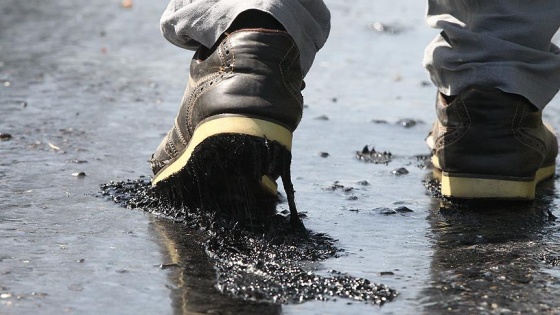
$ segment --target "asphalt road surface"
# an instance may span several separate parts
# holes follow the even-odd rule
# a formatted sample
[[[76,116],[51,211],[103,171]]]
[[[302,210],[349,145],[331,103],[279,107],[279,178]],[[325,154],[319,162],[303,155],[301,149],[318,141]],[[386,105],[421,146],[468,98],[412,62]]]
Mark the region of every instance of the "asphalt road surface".
[[[139,210],[127,210],[96,196],[100,184],[151,175],[147,160],[171,125],[188,76],[188,67],[192,53],[170,45],[159,34],[159,17],[167,1],[134,0],[127,9],[118,1],[3,0],[0,4],[0,242],[0,314],[158,314],[227,313],[344,314],[560,314],[560,230],[555,219],[558,215],[557,177],[543,184],[534,203],[473,205],[462,207],[444,204],[427,191],[432,172],[418,157],[429,153],[423,141],[433,119],[434,90],[420,64],[424,47],[437,32],[425,26],[422,1],[326,0],[333,16],[331,36],[306,79],[304,120],[295,134],[293,176],[299,210],[308,216],[303,220],[308,229],[330,235],[344,254],[308,266],[319,276],[333,270],[382,283],[400,292],[396,299],[381,306],[345,299],[289,304],[254,303],[221,293],[216,289],[214,263],[201,246],[198,232]],[[354,156],[366,145],[380,152],[391,152],[391,160],[386,164],[365,163]],[[544,114],[553,126],[560,126],[560,100],[554,99]]]

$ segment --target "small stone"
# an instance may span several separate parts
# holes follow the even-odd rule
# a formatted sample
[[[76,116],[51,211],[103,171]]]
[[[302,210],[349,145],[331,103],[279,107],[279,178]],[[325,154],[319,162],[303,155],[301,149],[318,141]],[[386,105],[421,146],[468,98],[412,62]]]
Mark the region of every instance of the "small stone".
[[[361,153],[360,151],[356,151],[356,158],[363,161],[367,163],[379,164],[383,164],[387,165],[392,159],[392,155],[391,153],[386,151],[382,152],[380,152],[376,151],[375,148],[372,148],[371,151],[367,145],[362,149]]]
[[[329,117],[325,115],[319,115],[321,116],[315,117],[315,121],[316,120],[328,121],[329,119]]]
[[[414,212],[413,210],[405,206],[401,206],[397,208],[393,211],[395,211],[399,213],[407,213]]]
[[[12,139],[12,135],[8,133],[0,133],[0,141],[8,141]]]
[[[397,214],[397,212],[395,210],[387,208],[378,208],[374,210],[380,211],[378,212],[381,214],[386,215],[390,215]]]
[[[399,168],[394,170],[393,169],[392,174],[399,176],[401,175],[405,175],[409,173],[409,171],[405,168]]]
[[[325,158],[329,157],[330,154],[327,152],[321,152],[319,153],[320,157]]]
[[[418,122],[412,119],[401,119],[397,121],[397,124],[400,125],[405,128],[411,128],[415,126]]]
[[[73,173],[70,175],[77,177],[84,177],[86,176],[85,172],[75,172],[77,173]]]
[[[370,122],[377,124],[387,124],[388,122],[386,120],[374,119]]]

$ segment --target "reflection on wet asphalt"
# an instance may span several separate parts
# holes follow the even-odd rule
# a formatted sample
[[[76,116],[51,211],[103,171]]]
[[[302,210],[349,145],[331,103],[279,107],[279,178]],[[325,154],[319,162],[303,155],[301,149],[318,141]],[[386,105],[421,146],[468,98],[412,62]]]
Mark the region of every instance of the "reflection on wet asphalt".
[[[231,282],[235,288],[264,279],[242,276],[234,281],[227,276],[243,275],[239,269],[229,272],[227,262],[244,260],[246,256],[220,256],[228,231],[214,238],[206,231],[140,211],[127,210],[95,197],[100,183],[119,182],[149,174],[148,158],[172,123],[186,82],[190,53],[167,44],[158,31],[159,16],[169,1],[134,0],[123,7],[120,1],[0,1],[0,230],[0,314],[191,314],[195,313],[236,314],[371,314],[560,314],[560,245],[558,176],[539,188],[537,201],[530,203],[461,204],[439,198],[432,182],[424,139],[434,118],[433,106],[435,93],[421,66],[423,48],[437,32],[425,26],[423,1],[326,1],[334,18],[330,38],[306,79],[304,118],[294,137],[292,169],[297,202],[306,227],[339,251],[318,259],[294,260],[280,266],[298,272],[312,272],[311,284],[339,277],[350,285],[368,280],[399,292],[397,297],[381,306],[341,296],[290,304],[257,303],[251,290],[222,294]],[[555,127],[560,126],[560,105],[557,97],[544,112],[545,118]],[[238,241],[248,244],[258,238],[241,233]],[[261,238],[252,259],[266,252]],[[288,209],[284,202],[276,208],[281,215]],[[282,269],[274,277],[290,274]],[[279,296],[299,296],[286,291]],[[255,265],[235,264],[235,268]]]
[[[208,256],[203,246],[203,242],[208,238],[206,233],[187,228],[183,225],[174,222],[168,219],[153,218],[153,232],[157,234],[162,246],[163,261],[162,268],[168,268],[173,312],[177,314],[210,313],[219,314],[223,313],[238,314],[281,314],[281,306],[276,304],[248,301],[223,294],[215,287],[216,275],[215,265]]]
[[[557,196],[554,189],[554,180],[549,180],[538,189],[537,198],[534,202],[497,202],[471,203],[434,199],[432,211],[428,218],[434,243],[434,253],[431,265],[432,286],[424,291],[426,295],[427,308],[430,312],[439,313],[443,312],[470,313],[488,312],[502,314],[514,313],[535,314],[558,313],[560,302],[557,297],[560,287],[559,279],[543,271],[542,267],[547,265],[546,257],[556,248],[547,245],[551,234],[559,232],[553,212],[556,207],[553,203]],[[429,189],[435,188],[428,184]],[[436,196],[438,191],[432,191]]]

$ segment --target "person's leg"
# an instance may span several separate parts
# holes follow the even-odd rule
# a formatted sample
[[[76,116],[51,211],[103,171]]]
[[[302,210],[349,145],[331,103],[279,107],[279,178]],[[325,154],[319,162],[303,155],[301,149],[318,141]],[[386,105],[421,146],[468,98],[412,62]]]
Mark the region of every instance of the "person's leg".
[[[442,29],[441,34],[427,47],[424,63],[433,81],[444,95],[457,95],[469,86],[476,85],[498,88],[503,91],[524,96],[533,104],[541,109],[550,101],[560,88],[560,50],[550,41],[560,26],[560,2],[545,0],[528,1],[524,0],[470,0],[466,1],[448,0],[428,0],[428,23],[433,27]]]
[[[162,29],[165,37],[178,46],[197,50],[191,63],[189,81],[174,125],[150,159],[154,175],[152,184],[163,199],[175,205],[218,210],[234,217],[237,221],[252,220],[271,205],[276,195],[276,179],[281,176],[294,223],[300,224],[295,207],[290,171],[292,135],[300,121],[303,108],[302,88],[304,75],[309,69],[316,53],[324,43],[329,31],[329,13],[322,1],[296,0],[210,0],[186,1],[173,0],[162,17]]]
[[[300,51],[302,68],[305,75],[310,68],[317,52],[324,44],[330,31],[330,13],[322,0],[189,0],[171,0],[161,19],[161,27],[164,37],[177,46],[193,50],[197,49],[200,44],[211,48],[229,27],[240,13],[250,10],[257,10],[268,13],[280,22],[293,39]]]
[[[541,0],[535,1],[513,0],[428,0],[428,23],[444,31],[427,47],[424,63],[439,91],[436,106],[438,119],[426,141],[434,153],[432,160],[436,169],[441,170],[442,192],[445,196],[466,198],[534,199],[536,183],[553,175],[558,147],[556,137],[542,121],[542,110],[560,89],[560,50],[550,41],[560,26],[560,2]]]

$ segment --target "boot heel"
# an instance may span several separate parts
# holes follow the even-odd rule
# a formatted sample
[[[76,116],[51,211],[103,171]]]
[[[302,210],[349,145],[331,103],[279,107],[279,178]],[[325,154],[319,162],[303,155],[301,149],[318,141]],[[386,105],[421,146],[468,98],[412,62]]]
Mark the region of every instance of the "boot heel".
[[[278,200],[275,179],[282,177],[292,216],[298,216],[293,197],[293,189],[290,177],[291,149],[291,132],[282,126],[262,119],[236,116],[226,116],[217,118],[201,123],[195,131],[187,149],[174,162],[157,174],[153,181],[153,185],[160,196],[167,196],[168,203],[179,210],[184,207],[201,209],[205,211],[214,212],[245,221],[250,221],[269,216],[274,212]]]
[[[466,176],[462,174],[453,174],[445,172],[441,172],[441,191],[442,195],[453,198],[476,199],[510,199],[531,200],[535,198],[535,193],[537,184],[553,175],[555,171],[555,166],[544,167],[538,170],[534,178],[516,178],[514,179],[482,178],[474,176]]]
[[[455,198],[474,199],[484,198],[493,199],[534,199],[536,185],[534,181],[522,182],[524,181],[512,181],[493,179],[455,177],[442,174],[441,185],[441,189],[442,195]]]
[[[235,115],[219,115],[200,123],[194,132],[191,140],[184,151],[174,160],[156,174],[151,182],[154,187],[161,181],[177,173],[187,165],[196,147],[210,137],[221,134],[236,134],[256,137],[265,139],[276,142],[290,152],[292,144],[292,132],[279,124],[262,119]],[[265,180],[268,184],[269,186],[271,181]]]

